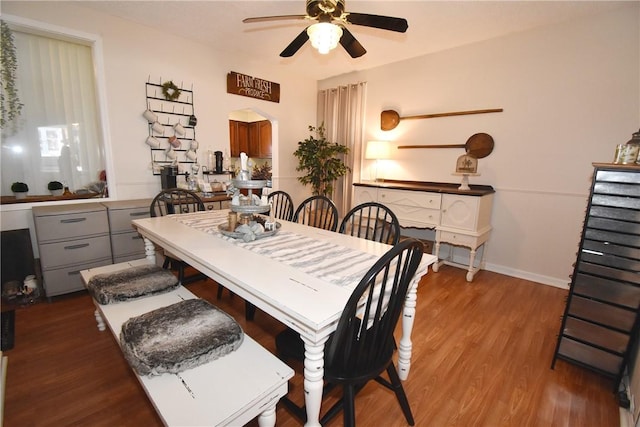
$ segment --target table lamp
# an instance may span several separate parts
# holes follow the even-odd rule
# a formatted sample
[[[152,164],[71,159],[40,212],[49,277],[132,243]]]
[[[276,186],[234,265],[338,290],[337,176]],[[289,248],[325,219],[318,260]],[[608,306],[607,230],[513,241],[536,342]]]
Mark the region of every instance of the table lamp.
[[[378,181],[378,166],[379,160],[385,160],[390,158],[390,151],[388,142],[384,141],[368,141],[365,152],[365,159],[370,160],[375,160],[375,181]]]

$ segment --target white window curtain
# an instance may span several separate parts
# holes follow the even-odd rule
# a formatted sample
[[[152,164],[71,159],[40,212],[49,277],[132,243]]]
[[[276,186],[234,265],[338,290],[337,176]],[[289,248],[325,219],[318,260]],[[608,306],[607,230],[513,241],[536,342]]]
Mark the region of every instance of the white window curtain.
[[[360,161],[363,148],[364,130],[364,111],[366,99],[366,82],[359,83],[319,91],[318,95],[317,120],[318,126],[324,123],[327,139],[331,142],[336,142],[347,146],[350,150],[344,159],[346,165],[350,168],[352,172],[337,181],[332,197],[342,216],[350,209],[353,190],[353,177],[360,177]]]
[[[99,180],[99,172],[105,168],[104,153],[99,121],[97,95],[91,46],[20,31],[13,31],[18,61],[18,71],[17,84],[20,100],[24,105],[19,121],[18,130],[14,133],[3,130],[2,155],[1,159],[2,195],[11,195],[11,182],[20,181],[27,183],[31,195],[48,194],[47,185],[49,181],[60,181],[73,192]]]

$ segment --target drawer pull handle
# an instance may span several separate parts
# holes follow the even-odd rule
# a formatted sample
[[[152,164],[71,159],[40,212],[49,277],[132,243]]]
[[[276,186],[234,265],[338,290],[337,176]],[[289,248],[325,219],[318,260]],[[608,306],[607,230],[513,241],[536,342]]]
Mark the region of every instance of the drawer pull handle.
[[[74,271],[72,271],[68,272],[68,275],[71,276],[80,274],[80,271],[78,270]]]
[[[135,212],[128,214],[133,217],[138,216],[144,216],[149,214],[149,213],[145,211],[146,212]]]
[[[138,235],[130,237],[133,239],[131,240],[137,240],[142,239],[142,236]]]
[[[78,249],[82,248],[87,247],[91,244],[87,243],[83,243],[85,244],[81,244],[66,246],[64,248],[65,250],[69,250]]]
[[[60,220],[61,223],[72,223],[81,222],[86,220],[86,218],[82,217],[84,218],[80,218],[66,219]]]

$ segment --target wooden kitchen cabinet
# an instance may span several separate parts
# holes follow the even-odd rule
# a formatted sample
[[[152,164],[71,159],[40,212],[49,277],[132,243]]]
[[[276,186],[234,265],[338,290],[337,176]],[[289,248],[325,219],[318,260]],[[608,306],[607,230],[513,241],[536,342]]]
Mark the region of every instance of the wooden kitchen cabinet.
[[[233,120],[229,120],[230,148],[231,157],[240,157],[241,152],[249,153],[249,123]]]
[[[241,152],[245,152],[249,157],[258,158],[272,158],[271,122],[267,120],[264,120],[250,123],[239,121],[229,120],[231,157],[239,157]]]
[[[271,139],[271,123],[267,119],[262,121],[254,122],[249,124],[249,156],[257,158],[272,158]]]

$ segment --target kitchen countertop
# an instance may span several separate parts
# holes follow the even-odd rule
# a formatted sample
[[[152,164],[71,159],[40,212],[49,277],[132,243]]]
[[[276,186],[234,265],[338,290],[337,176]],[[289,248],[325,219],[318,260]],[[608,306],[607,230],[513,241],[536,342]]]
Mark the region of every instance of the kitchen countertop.
[[[470,190],[459,190],[460,183],[451,183],[429,182],[419,181],[397,180],[389,180],[385,179],[384,181],[365,181],[352,184],[358,186],[395,189],[403,190],[420,191],[442,193],[467,195],[476,196],[481,196],[495,192],[493,187],[485,185],[469,185]]]

